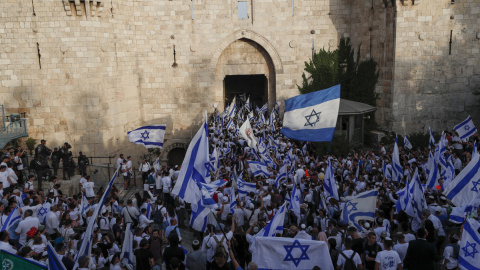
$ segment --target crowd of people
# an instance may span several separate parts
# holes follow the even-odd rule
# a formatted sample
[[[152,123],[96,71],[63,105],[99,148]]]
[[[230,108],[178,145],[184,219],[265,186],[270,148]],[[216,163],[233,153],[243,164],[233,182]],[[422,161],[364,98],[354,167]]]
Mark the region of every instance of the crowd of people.
[[[117,164],[123,177],[123,185],[116,181],[97,217],[92,216],[105,189],[94,190],[95,184],[85,168],[81,172],[81,192],[68,196],[60,191],[54,174],[49,180],[49,189],[43,189],[36,175],[29,175],[25,182],[22,178],[24,149],[14,149],[5,155],[0,166],[0,249],[44,265],[48,264],[47,242],[51,243],[66,268],[71,270],[76,262],[79,269],[244,269],[257,269],[257,263],[252,261],[252,245],[256,235],[275,215],[277,210],[297,192],[302,208],[299,216],[290,211],[285,215],[284,232],[278,236],[324,241],[328,246],[332,263],[337,269],[456,269],[458,265],[458,242],[462,235],[461,226],[448,221],[452,205],[442,194],[442,180],[435,189],[427,189],[425,196],[429,207],[422,212],[422,223],[394,207],[398,198],[397,191],[401,190],[417,170],[422,181],[426,181],[425,167],[430,153],[435,148],[400,148],[400,159],[404,174],[400,181],[386,180],[383,163],[391,170],[393,147],[381,145],[378,149],[363,149],[336,156],[317,152],[314,144],[289,140],[280,133],[282,122],[277,118],[273,127],[257,121],[252,122],[257,138],[263,138],[273,163],[269,164],[269,174],[255,175],[248,164],[248,160],[256,160],[257,154],[235,130],[226,127],[214,116],[209,123],[210,152],[216,151],[220,154],[219,164],[211,172],[211,179],[226,181],[211,194],[218,206],[204,232],[195,231],[193,243],[182,241],[182,233],[188,232],[192,210],[190,205],[172,192],[181,170],[181,163],[163,167],[157,161],[152,164],[143,159],[139,170],[145,185],[143,194],[137,193],[131,198],[119,198],[120,189],[128,189],[132,174],[131,158],[120,155]],[[362,221],[360,229],[350,224],[344,224],[340,216],[344,203],[359,193],[378,188],[377,208],[374,220]],[[457,174],[467,165],[471,158],[474,142],[479,140],[478,133],[466,140],[462,140],[446,131],[447,149],[445,155],[453,154],[451,161]],[[238,198],[234,209],[230,209],[233,174],[242,176],[244,181],[257,184],[255,190]],[[91,256],[76,257],[87,225],[93,219],[97,220],[93,235]],[[323,182],[329,161],[333,167],[340,200],[333,198],[325,191]],[[279,169],[287,156],[296,160],[286,179],[277,185],[276,180]],[[123,253],[126,227],[130,222],[133,233],[132,249],[134,254],[133,261]],[[4,226],[12,211],[18,211],[21,216],[15,223]],[[480,219],[480,209],[471,214],[473,218]],[[52,155],[51,163],[58,170],[56,163]],[[257,110],[255,119],[261,119]]]

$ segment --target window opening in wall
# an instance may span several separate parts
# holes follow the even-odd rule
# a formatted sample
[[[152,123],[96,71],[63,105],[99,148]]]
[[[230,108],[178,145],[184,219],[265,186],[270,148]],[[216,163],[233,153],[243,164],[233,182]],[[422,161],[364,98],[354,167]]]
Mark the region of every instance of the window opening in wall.
[[[241,19],[249,19],[248,14],[247,7],[248,9],[247,1],[238,1],[238,18]]]

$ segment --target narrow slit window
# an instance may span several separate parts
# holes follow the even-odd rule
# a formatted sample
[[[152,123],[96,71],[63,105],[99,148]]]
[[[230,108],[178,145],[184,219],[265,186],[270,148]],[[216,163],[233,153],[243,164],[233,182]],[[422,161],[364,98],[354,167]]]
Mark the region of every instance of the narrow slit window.
[[[248,14],[247,7],[248,9],[247,1],[238,1],[238,18],[241,19],[249,19]]]

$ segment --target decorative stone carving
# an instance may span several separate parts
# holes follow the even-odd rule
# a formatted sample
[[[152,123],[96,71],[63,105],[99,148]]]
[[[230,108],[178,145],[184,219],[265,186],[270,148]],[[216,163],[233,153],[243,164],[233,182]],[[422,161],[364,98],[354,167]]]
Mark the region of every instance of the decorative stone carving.
[[[83,15],[82,9],[83,5],[87,13],[88,12],[89,12],[88,16],[95,16],[100,17],[102,13],[104,7],[104,3],[103,1],[95,0],[65,0],[63,2],[64,4],[64,8],[66,12],[67,16],[73,16],[72,5],[72,3],[75,8],[75,13],[78,17]]]

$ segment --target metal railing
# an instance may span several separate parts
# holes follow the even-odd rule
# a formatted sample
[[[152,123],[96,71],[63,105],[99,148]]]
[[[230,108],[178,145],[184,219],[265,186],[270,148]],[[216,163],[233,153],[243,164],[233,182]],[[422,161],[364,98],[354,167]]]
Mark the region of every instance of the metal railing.
[[[2,144],[0,147],[1,148],[11,140],[22,137],[27,137],[28,133],[26,119],[20,119],[20,120],[13,122],[11,122],[5,126],[1,131],[0,129],[0,141]]]

